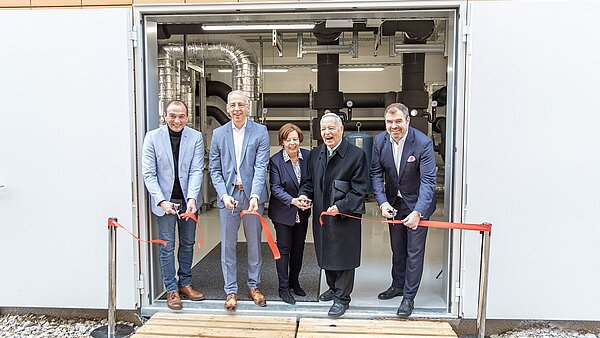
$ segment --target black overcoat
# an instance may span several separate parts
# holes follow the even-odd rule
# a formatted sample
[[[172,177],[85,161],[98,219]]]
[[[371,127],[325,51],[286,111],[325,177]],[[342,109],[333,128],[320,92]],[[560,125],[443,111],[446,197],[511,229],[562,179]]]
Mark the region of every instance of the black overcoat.
[[[327,149],[325,143],[312,151],[309,161],[307,177],[299,192],[300,195],[305,195],[313,200],[313,230],[315,249],[318,263],[321,268],[328,270],[347,270],[356,268],[360,265],[361,247],[361,220],[338,215],[334,217],[328,216],[323,217],[324,225],[319,224],[319,214],[335,204],[340,212],[360,217],[365,211],[364,202],[367,190],[368,174],[368,163],[364,151],[343,139],[331,158],[327,160]]]

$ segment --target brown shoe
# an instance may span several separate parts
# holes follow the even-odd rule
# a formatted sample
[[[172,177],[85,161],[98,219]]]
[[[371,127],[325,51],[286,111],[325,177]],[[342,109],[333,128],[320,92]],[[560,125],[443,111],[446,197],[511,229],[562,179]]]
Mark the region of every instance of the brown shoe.
[[[197,301],[204,300],[205,298],[204,294],[201,292],[194,289],[193,286],[189,285],[184,285],[186,286],[179,286],[179,293],[183,296],[184,296],[188,299],[193,301]]]
[[[182,309],[182,302],[178,292],[177,291],[167,292],[167,304],[170,309],[174,310],[178,310]]]
[[[236,311],[237,307],[237,296],[235,293],[231,293],[227,295],[226,301],[224,305],[224,308],[228,311]]]
[[[263,293],[257,288],[250,288],[248,291],[248,295],[254,302],[257,306],[263,307],[267,305],[265,297]]]

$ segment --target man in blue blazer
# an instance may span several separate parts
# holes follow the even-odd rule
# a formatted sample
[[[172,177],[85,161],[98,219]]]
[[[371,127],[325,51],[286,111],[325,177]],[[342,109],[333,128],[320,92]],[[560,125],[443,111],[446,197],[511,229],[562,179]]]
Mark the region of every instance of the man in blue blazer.
[[[370,173],[374,194],[383,216],[389,219],[399,219],[405,221],[404,225],[389,224],[389,229],[392,252],[392,285],[378,295],[379,299],[390,299],[403,294],[403,299],[397,311],[398,317],[410,317],[414,308],[414,300],[422,277],[427,227],[418,227],[419,219],[429,219],[436,207],[435,191],[436,175],[436,166],[432,140],[421,132],[409,126],[410,118],[408,107],[400,103],[392,103],[385,110],[386,131],[377,135],[375,139]]]
[[[201,205],[200,194],[204,165],[204,154],[203,137],[201,133],[185,126],[188,120],[188,109],[182,101],[175,100],[168,103],[165,114],[166,125],[146,133],[143,145],[142,171],[146,187],[150,196],[152,212],[155,214],[160,238],[166,242],[166,246],[160,246],[160,269],[167,293],[167,305],[172,309],[182,309],[181,294],[191,300],[204,300],[203,293],[195,290],[191,285],[191,271],[196,224],[190,219],[181,219],[178,215],[179,211],[190,213],[197,213],[197,205]],[[178,271],[179,281],[176,277],[174,254],[175,244],[175,231],[177,223],[179,228]]]
[[[227,101],[227,112],[231,117],[231,121],[214,130],[210,148],[209,165],[210,175],[218,197],[217,204],[220,209],[221,239],[221,263],[225,283],[224,289],[227,296],[224,309],[234,312],[237,308],[237,259],[236,255],[237,235],[240,224],[240,212],[245,209],[262,213],[267,199],[266,176],[270,150],[269,136],[266,127],[247,118],[249,111],[249,99],[243,91],[235,90],[229,93]],[[261,248],[261,238],[262,230],[259,218],[253,215],[244,216],[243,222],[248,251],[248,296],[259,306],[266,306],[266,298],[258,288],[262,261]]]

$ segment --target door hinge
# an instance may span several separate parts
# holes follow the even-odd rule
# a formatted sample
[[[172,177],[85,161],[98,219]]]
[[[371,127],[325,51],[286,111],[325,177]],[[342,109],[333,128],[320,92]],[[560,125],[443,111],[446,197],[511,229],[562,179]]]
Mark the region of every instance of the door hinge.
[[[465,43],[467,42],[468,36],[470,36],[472,31],[471,30],[471,25],[467,24],[466,21],[463,21],[462,28],[462,42]]]
[[[140,294],[142,294],[145,286],[143,274],[140,274],[138,279],[137,282],[137,289],[139,290]]]
[[[137,36],[137,31],[135,30],[133,30],[128,32],[128,37],[132,42],[133,48],[137,48],[138,37]]]
[[[460,302],[460,301],[463,296],[463,288],[459,286],[458,286],[456,287],[455,288],[455,300],[456,302]]]

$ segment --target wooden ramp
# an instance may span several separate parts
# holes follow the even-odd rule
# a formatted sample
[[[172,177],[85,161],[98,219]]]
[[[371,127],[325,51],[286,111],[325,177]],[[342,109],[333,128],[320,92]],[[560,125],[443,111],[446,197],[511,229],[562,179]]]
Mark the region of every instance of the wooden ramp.
[[[176,313],[156,313],[132,336],[136,338],[181,337],[225,337],[266,338],[274,337],[305,338],[337,338],[368,337],[379,338],[402,337],[433,338],[458,337],[447,322],[436,321],[385,319],[376,320],[350,319],[301,318],[297,328],[297,318],[291,317],[243,316],[235,314],[219,315]]]
[[[252,337],[260,338],[273,337],[285,337],[294,338],[296,335],[296,325],[297,321],[295,317],[269,317],[230,315],[179,314],[173,313],[156,313],[141,327],[137,330],[133,337],[138,338],[179,337]]]
[[[405,320],[388,319],[378,320],[344,319],[331,319],[301,318],[296,338],[303,338],[316,337],[320,338],[329,337],[335,338],[360,337],[408,337],[429,338],[458,337],[448,323],[443,322]]]

